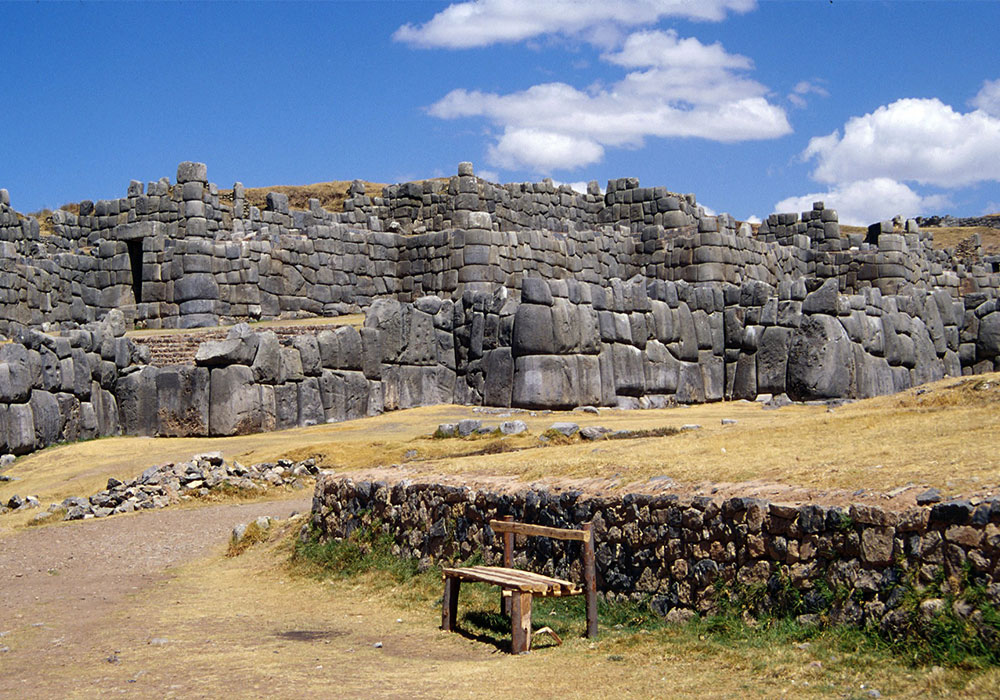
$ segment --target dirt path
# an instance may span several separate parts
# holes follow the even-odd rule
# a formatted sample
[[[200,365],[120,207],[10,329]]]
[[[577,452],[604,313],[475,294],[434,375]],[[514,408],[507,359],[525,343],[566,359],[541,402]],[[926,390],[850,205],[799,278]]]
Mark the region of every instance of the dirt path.
[[[115,614],[128,605],[131,599],[147,592],[168,578],[168,569],[222,551],[231,528],[265,514],[279,518],[309,509],[310,497],[298,497],[293,500],[146,511],[134,515],[23,530],[4,537],[0,551],[0,651],[0,697],[22,697],[64,694],[45,682],[49,669],[86,663],[106,662],[115,650],[95,646]],[[144,631],[139,625],[137,633],[155,636],[155,630]]]

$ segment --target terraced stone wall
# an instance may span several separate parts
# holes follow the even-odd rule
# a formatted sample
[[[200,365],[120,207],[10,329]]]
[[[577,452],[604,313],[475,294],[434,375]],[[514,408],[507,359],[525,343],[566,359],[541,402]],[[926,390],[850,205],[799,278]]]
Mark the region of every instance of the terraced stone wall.
[[[56,210],[44,228],[0,202],[0,332],[11,322],[34,326],[67,327],[100,319],[112,308],[122,308],[128,320],[151,328],[208,326],[222,322],[358,312],[382,296],[408,302],[429,294],[458,300],[466,292],[491,293],[501,286],[517,297],[525,277],[575,281],[607,288],[614,280],[680,281],[709,286],[757,281],[776,287],[804,278],[837,279],[841,291],[854,294],[870,287],[889,295],[914,289],[944,289],[954,296],[983,293],[995,296],[1000,276],[989,262],[964,263],[932,248],[929,236],[910,221],[902,232],[884,223],[865,236],[842,237],[836,213],[819,203],[808,213],[772,215],[756,234],[727,215],[708,216],[692,195],[679,195],[661,187],[643,188],[634,177],[610,181],[604,195],[593,182],[585,195],[548,182],[494,185],[476,177],[467,163],[449,180],[394,185],[371,197],[360,183],[353,184],[343,212],[327,212],[313,199],[307,211],[290,211],[287,196],[271,192],[263,210],[247,205],[241,184],[235,184],[232,205],[222,201],[203,164],[181,163],[175,181],[131,182],[124,198],[80,202],[75,212]]]
[[[994,604],[1000,603],[1000,501],[954,501],[895,512],[864,504],[836,507],[819,504],[789,505],[748,498],[713,499],[653,493],[592,497],[573,490],[517,489],[501,492],[490,488],[458,487],[418,481],[355,481],[327,473],[317,481],[311,521],[314,532],[323,539],[345,538],[358,528],[377,527],[392,536],[396,554],[448,566],[482,552],[486,565],[502,563],[502,542],[488,526],[489,520],[511,514],[518,521],[573,529],[588,521],[594,521],[598,590],[610,600],[646,600],[661,615],[675,609],[709,612],[715,610],[720,596],[750,590],[778,608],[791,590],[802,598],[805,613],[829,613],[833,621],[858,624],[870,621],[891,630],[907,621],[902,605],[909,590],[943,580],[942,591],[956,593],[960,585],[981,584]],[[526,538],[515,547],[515,566],[581,581],[579,545],[541,538]]]

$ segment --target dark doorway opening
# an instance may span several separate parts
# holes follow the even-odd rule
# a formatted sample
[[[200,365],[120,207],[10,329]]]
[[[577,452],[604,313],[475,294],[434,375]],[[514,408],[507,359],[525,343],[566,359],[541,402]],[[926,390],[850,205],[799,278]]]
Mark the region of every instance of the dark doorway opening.
[[[142,247],[142,238],[126,241],[129,257],[130,266],[132,278],[132,288],[135,300],[137,304],[142,302],[142,261],[143,256]]]

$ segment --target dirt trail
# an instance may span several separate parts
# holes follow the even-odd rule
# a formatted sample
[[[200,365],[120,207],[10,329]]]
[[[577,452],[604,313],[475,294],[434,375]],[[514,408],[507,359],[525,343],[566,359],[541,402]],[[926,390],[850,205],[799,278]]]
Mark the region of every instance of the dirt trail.
[[[0,553],[0,667],[0,698],[64,694],[46,683],[48,669],[85,663],[105,663],[114,650],[99,648],[101,634],[131,597],[145,593],[167,578],[169,569],[222,550],[232,527],[264,515],[280,518],[309,509],[310,498],[301,496],[291,500],[159,510],[118,517],[22,530],[3,537]],[[134,631],[141,636],[155,637],[155,630],[145,630],[140,622]]]

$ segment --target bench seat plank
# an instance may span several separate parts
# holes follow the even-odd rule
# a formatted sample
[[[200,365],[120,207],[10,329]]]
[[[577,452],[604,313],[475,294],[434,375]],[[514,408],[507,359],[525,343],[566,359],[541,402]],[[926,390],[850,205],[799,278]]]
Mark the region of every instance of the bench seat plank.
[[[502,567],[473,566],[469,567],[443,569],[443,578],[455,578],[460,580],[489,583],[506,589],[532,593],[544,597],[562,597],[582,594],[585,590],[578,584],[532,572]]]

